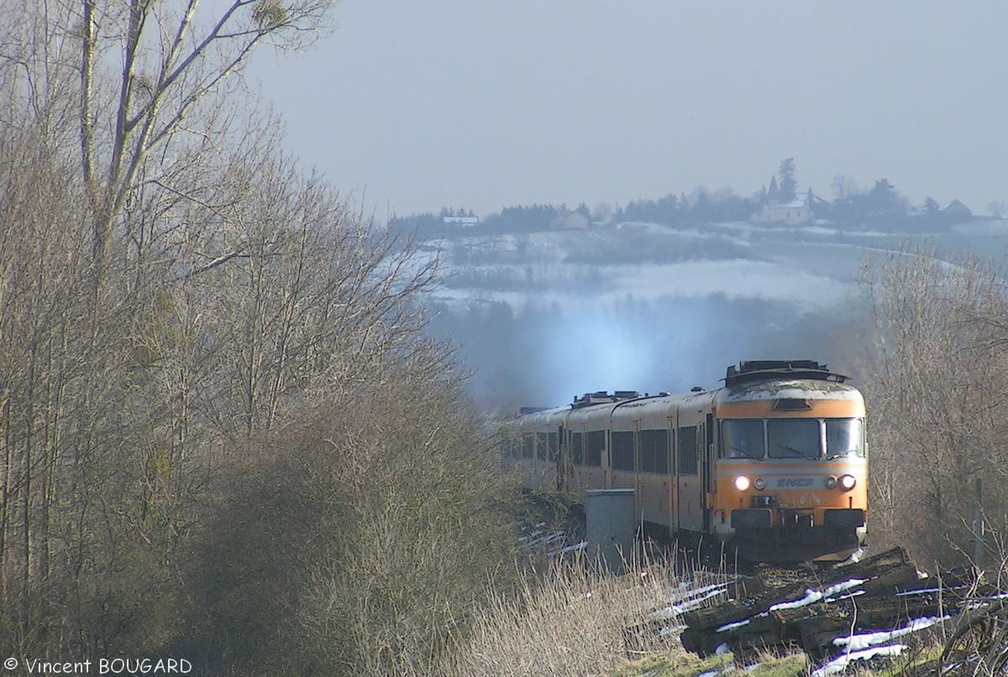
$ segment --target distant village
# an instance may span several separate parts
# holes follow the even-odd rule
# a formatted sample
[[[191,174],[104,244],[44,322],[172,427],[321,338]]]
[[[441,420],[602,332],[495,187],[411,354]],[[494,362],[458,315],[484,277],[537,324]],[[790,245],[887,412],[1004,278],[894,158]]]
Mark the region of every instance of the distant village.
[[[945,230],[956,224],[975,220],[972,211],[958,199],[943,205],[929,197],[919,206],[912,205],[885,177],[876,181],[871,189],[861,190],[851,178],[838,176],[831,185],[835,197],[830,201],[821,197],[810,188],[798,192],[794,158],[781,161],[778,171],[761,190],[749,197],[742,197],[727,189],[711,192],[700,186],[689,195],[672,193],[656,200],[637,200],[620,207],[601,202],[590,209],[584,202],[573,209],[563,204],[504,207],[500,212],[481,218],[469,209],[444,208],[438,214],[428,213],[394,219],[394,225],[424,237],[511,232],[532,232],[550,229],[584,229],[630,222],[643,222],[679,226],[695,226],[714,223],[739,222],[776,226],[800,227],[822,225],[848,230],[878,230],[892,232],[932,232]],[[1003,218],[1008,215],[995,214],[993,218]]]

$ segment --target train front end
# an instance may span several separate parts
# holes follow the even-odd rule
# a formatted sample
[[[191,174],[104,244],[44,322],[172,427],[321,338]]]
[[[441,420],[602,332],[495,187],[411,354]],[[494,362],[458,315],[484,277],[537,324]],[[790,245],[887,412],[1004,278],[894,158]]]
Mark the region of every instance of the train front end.
[[[859,391],[845,382],[847,377],[829,372],[825,365],[810,361],[787,362],[755,361],[729,367],[725,388],[720,391],[714,406],[719,435],[711,500],[713,531],[744,558],[756,561],[787,561],[832,560],[847,558],[862,547],[866,535],[868,483],[864,399]]]

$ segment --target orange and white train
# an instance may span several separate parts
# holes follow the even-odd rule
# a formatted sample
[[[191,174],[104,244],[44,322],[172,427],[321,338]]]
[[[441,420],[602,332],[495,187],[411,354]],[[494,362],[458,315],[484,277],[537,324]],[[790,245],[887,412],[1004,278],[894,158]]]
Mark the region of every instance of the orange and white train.
[[[560,491],[582,503],[588,489],[634,488],[638,522],[661,536],[697,542],[718,542],[752,561],[798,561],[845,558],[861,548],[866,537],[868,481],[864,398],[847,380],[816,361],[782,361],[760,360],[728,367],[723,388],[644,397],[631,391],[597,392],[578,397],[569,406],[525,413],[505,425],[506,457],[521,469],[523,489]]]

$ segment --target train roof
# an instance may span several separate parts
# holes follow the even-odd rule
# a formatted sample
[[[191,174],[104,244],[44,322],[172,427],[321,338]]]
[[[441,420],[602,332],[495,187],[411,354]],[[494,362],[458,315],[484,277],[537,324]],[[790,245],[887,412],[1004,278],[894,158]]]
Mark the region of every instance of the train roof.
[[[545,426],[561,425],[572,409],[568,406],[563,407],[543,408],[538,408],[534,411],[523,414],[517,419],[522,429],[533,429]]]
[[[796,398],[818,400],[844,400],[863,399],[860,391],[850,384],[831,381],[795,378],[791,379],[770,380],[740,384],[732,387],[726,386],[718,391],[717,402],[723,402]]]
[[[655,395],[641,394],[635,391],[598,391],[574,397],[570,405],[526,412],[521,418],[523,428],[559,425],[567,421],[584,421],[602,418],[622,419],[676,408],[741,401],[766,400],[864,400],[859,390],[847,383],[849,377],[829,370],[826,364],[811,360],[749,360],[727,367],[724,387],[708,390],[696,386],[689,393],[671,394],[664,392]]]
[[[829,370],[826,364],[811,360],[750,360],[740,362],[738,366],[730,365],[726,369],[725,386],[732,387],[746,383],[770,380],[789,380],[794,379],[824,381],[840,383],[844,383],[849,377]]]
[[[849,377],[829,370],[826,364],[810,360],[755,360],[740,362],[737,368],[733,365],[728,367],[725,379],[725,386],[718,394],[717,402],[795,398],[808,399],[861,399],[861,393],[847,382]]]

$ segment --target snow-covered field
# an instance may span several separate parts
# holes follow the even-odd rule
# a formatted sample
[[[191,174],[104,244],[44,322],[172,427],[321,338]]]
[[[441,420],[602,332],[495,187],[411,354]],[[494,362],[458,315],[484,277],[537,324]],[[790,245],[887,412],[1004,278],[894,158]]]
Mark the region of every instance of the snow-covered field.
[[[575,312],[584,305],[616,307],[630,299],[640,302],[668,298],[702,298],[719,295],[729,298],[767,299],[794,303],[805,309],[826,309],[845,299],[865,257],[899,246],[899,238],[879,232],[845,233],[833,228],[813,225],[803,229],[761,226],[745,223],[722,224],[702,230],[698,228],[679,229],[657,224],[626,223],[605,230],[558,231],[447,239],[430,244],[443,253],[445,279],[433,298],[455,305],[472,301],[503,301],[518,311],[530,303],[559,306],[564,312]]]
[[[849,233],[824,223],[798,228],[734,222],[686,229],[638,222],[586,229],[475,236],[466,233],[425,243],[424,252],[441,260],[439,287],[427,298],[441,314],[432,327],[458,344],[474,375],[473,390],[490,398],[528,404],[560,404],[574,392],[610,388],[661,390],[712,384],[723,372],[724,365],[741,359],[802,357],[838,361],[836,349],[860,304],[857,282],[867,261],[915,244],[927,244],[941,252],[976,253],[1001,258],[1008,249],[1008,228],[1000,224],[968,224],[946,233],[911,236],[868,229]]]

